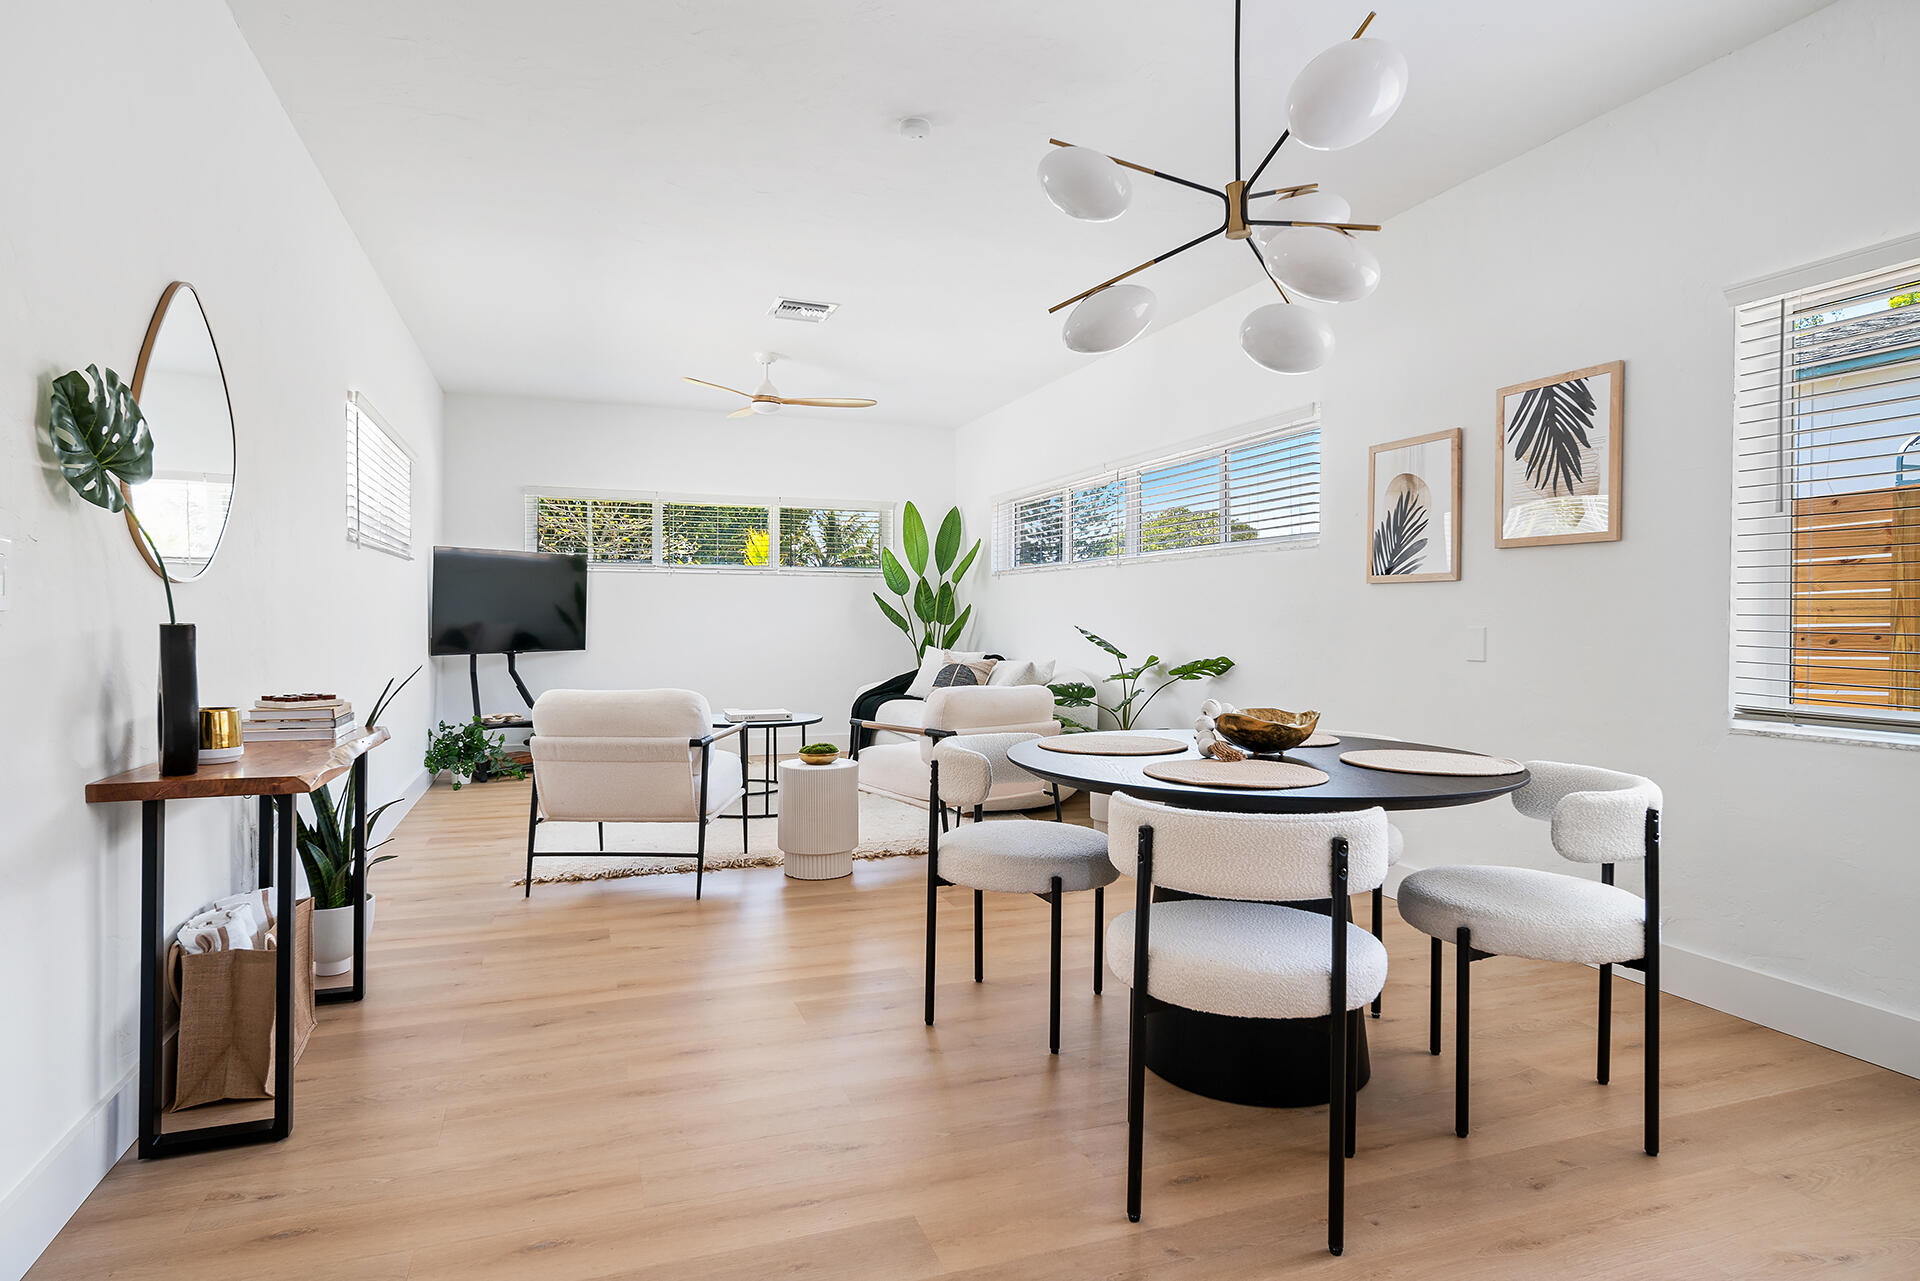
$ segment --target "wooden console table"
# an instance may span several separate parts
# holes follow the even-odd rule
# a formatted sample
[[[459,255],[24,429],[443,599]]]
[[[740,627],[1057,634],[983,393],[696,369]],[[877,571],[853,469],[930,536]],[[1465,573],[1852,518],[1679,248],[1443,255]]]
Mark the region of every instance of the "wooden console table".
[[[354,789],[353,960],[351,985],[315,991],[317,1002],[358,1001],[365,996],[364,920],[367,818],[366,755],[390,736],[377,726],[338,744],[290,741],[252,742],[239,760],[201,766],[194,775],[164,776],[153,763],[88,784],[87,803],[140,802],[142,806],[141,1006],[138,1156],[144,1159],[284,1139],[291,1133],[293,1080],[293,945],[277,947],[276,985],[275,1078],[272,1116],[167,1133],[162,1133],[160,997],[168,935],[163,897],[165,862],[165,805],[169,800],[258,797],[260,821],[258,872],[260,888],[277,887],[276,919],[294,921],[295,797],[312,793],[351,770]]]

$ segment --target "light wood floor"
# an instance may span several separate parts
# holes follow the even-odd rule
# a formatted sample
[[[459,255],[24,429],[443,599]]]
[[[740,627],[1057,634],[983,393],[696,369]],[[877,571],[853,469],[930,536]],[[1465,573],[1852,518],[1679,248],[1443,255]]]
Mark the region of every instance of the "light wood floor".
[[[1144,1221],[1124,1219],[1126,989],[1090,995],[1091,895],[1071,897],[1061,1056],[1046,1054],[1046,908],[1036,899],[989,895],[987,984],[970,982],[970,899],[945,891],[939,1026],[920,1022],[924,862],[914,858],[857,864],[851,881],[800,884],[767,869],[709,874],[701,904],[685,875],[517,890],[526,785],[502,783],[426,797],[376,875],[379,904],[365,1004],[327,1007],[298,1075],[294,1136],[284,1144],[114,1168],[31,1273],[36,1278],[672,1279],[1177,1278],[1213,1281],[1304,1273],[1340,1277],[1604,1278],[1913,1277],[1920,1275],[1920,1090],[1914,1081],[1670,997],[1665,1008],[1665,1148],[1657,1161],[1640,1153],[1640,987],[1618,982],[1614,1084],[1593,1083],[1592,971],[1500,959],[1475,966],[1475,1133],[1451,1134],[1451,1058],[1426,1054],[1427,951],[1389,909],[1387,1017],[1371,1026],[1374,1081],[1361,1095],[1360,1152],[1350,1171],[1346,1257],[1324,1253],[1324,1110],[1257,1111],[1186,1095],[1149,1076]]]

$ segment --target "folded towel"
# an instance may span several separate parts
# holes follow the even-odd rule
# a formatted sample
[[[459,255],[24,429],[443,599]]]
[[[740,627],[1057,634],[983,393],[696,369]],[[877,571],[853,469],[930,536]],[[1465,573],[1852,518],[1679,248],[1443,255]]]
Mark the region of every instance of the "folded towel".
[[[199,953],[223,950],[270,950],[275,944],[274,934],[273,889],[224,897],[187,921],[178,932],[177,940],[184,953]]]

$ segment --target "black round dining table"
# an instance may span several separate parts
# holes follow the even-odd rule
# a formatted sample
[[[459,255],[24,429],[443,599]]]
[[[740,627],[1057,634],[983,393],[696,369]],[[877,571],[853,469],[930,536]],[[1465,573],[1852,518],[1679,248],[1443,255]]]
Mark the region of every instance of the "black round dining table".
[[[1154,779],[1145,771],[1157,763],[1199,758],[1191,731],[1149,731],[1102,731],[1172,739],[1186,744],[1181,752],[1150,756],[1111,756],[1049,750],[1036,739],[1015,744],[1008,753],[1013,764],[1047,781],[1093,793],[1126,792],[1129,796],[1190,808],[1239,813],[1318,813],[1381,808],[1390,811],[1455,807],[1495,799],[1523,787],[1531,777],[1526,771],[1494,776],[1455,776],[1401,773],[1350,765],[1340,760],[1342,753],[1376,749],[1459,753],[1465,749],[1339,733],[1337,745],[1288,749],[1283,759],[1319,769],[1328,781],[1304,788],[1252,789],[1210,787]],[[1146,1015],[1145,1063],[1159,1077],[1186,1090],[1225,1101],[1268,1108],[1326,1104],[1330,1019],[1259,1019],[1215,1014],[1168,1005]],[[1360,1085],[1371,1076],[1364,1018],[1357,1018]],[[1322,900],[1290,905],[1329,913],[1331,904]],[[1156,886],[1155,901],[1190,896]]]

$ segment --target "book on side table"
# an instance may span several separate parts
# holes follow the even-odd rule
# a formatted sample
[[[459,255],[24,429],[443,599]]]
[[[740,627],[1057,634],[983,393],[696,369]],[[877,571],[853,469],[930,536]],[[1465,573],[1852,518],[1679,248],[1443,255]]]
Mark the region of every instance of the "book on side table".
[[[352,736],[356,729],[351,703],[332,694],[298,694],[262,695],[249,711],[243,726],[243,741],[328,741],[339,743]]]

